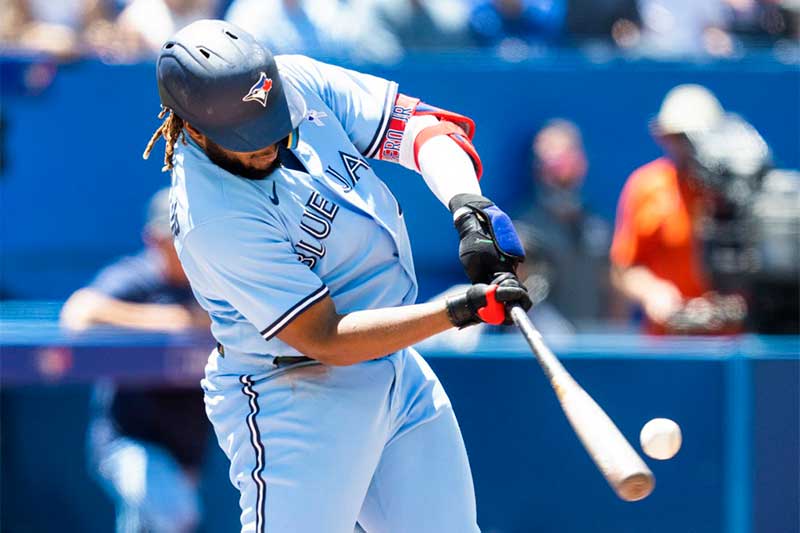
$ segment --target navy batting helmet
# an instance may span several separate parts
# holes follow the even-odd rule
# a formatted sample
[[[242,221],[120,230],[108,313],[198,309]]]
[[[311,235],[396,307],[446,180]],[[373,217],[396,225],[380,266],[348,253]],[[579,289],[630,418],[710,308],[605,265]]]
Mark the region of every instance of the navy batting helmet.
[[[288,136],[302,117],[302,97],[293,89],[282,83],[274,57],[249,34],[236,26],[221,20],[200,20],[181,29],[162,46],[157,62],[157,77],[161,103],[224,149],[240,152],[248,152],[262,149]]]

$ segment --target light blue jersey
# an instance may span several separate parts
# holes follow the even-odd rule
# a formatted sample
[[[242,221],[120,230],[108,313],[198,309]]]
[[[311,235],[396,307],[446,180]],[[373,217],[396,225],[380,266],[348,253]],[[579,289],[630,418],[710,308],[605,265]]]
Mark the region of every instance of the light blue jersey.
[[[261,181],[234,176],[212,163],[192,141],[177,149],[173,184],[174,224],[178,253],[200,304],[211,314],[213,334],[229,354],[241,354],[248,363],[263,365],[265,355],[298,355],[296,350],[277,339],[276,334],[307,308],[330,293],[339,313],[414,303],[416,295],[416,282],[409,240],[400,207],[384,183],[376,176],[366,159],[376,152],[376,147],[390,115],[397,90],[395,83],[314,61],[302,56],[277,57],[283,81],[298,91],[304,104],[294,153],[308,172],[280,168]]]
[[[262,180],[249,180],[229,173],[212,163],[195,143],[179,146],[173,163],[172,222],[178,253],[199,302],[211,314],[213,334],[225,351],[213,350],[203,380],[206,408],[220,445],[231,461],[230,480],[240,491],[242,531],[261,533],[352,533],[357,521],[366,532],[471,533],[478,531],[471,475],[461,435],[450,402],[436,376],[419,354],[409,348],[379,359],[345,367],[331,367],[312,361],[278,368],[274,357],[301,355],[277,337],[281,330],[308,308],[330,294],[339,313],[412,304],[417,291],[410,246],[401,208],[384,183],[375,175],[367,160],[376,153],[395,105],[397,84],[294,55],[276,58],[296,125],[291,150],[304,169],[281,167]]]

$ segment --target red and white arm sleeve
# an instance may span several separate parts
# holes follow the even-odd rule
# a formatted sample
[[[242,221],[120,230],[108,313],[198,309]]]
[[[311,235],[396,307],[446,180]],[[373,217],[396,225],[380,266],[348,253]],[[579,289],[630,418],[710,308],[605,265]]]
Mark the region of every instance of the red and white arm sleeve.
[[[481,161],[471,141],[474,134],[474,122],[466,117],[430,106],[403,94],[398,94],[388,126],[377,155],[378,159],[394,162],[420,173],[435,196],[446,206],[452,197],[461,193],[481,194],[479,180],[482,170]]]

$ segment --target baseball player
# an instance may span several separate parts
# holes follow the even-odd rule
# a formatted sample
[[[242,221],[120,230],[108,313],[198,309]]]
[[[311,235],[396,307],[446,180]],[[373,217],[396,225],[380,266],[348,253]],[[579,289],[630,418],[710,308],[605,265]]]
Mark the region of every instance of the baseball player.
[[[508,322],[507,306],[530,307],[530,300],[513,272],[524,253],[508,217],[479,192],[480,160],[471,142],[473,121],[399,93],[396,83],[297,56],[274,56],[240,28],[225,22],[205,20],[188,25],[164,44],[157,61],[157,81],[165,119],[144,152],[146,157],[159,137],[166,139],[165,168],[172,171],[172,225],[176,248],[198,301],[208,311],[218,346],[210,355],[203,384],[207,414],[231,463],[230,480],[240,492],[242,532],[351,533],[358,523],[366,532],[478,532],[472,479],[462,438],[450,403],[437,377],[411,345],[453,327]],[[396,162],[420,173],[432,191],[452,211],[460,239],[459,256],[474,285],[443,301],[414,305],[417,287],[403,210],[367,161],[371,158]]]
[[[116,533],[188,533],[194,531],[202,518],[198,482],[210,429],[202,415],[203,397],[200,390],[169,385],[115,384],[103,380],[95,385],[92,397],[87,442],[92,473],[106,493],[112,498],[116,511]],[[144,331],[180,331],[208,326],[208,319],[197,306],[173,246],[170,227],[169,188],[157,192],[149,203],[143,235],[146,246],[139,254],[123,258],[102,269],[89,285],[73,293],[62,308],[60,320],[63,327],[77,331],[100,325],[110,325]]]

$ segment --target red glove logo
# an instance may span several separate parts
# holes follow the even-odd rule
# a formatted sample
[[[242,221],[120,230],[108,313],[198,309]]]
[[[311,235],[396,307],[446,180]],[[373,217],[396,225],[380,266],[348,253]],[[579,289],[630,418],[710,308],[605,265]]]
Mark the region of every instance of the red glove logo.
[[[497,301],[496,297],[497,285],[491,285],[486,294],[487,305],[478,310],[478,316],[485,322],[494,325],[500,325],[504,323],[506,316],[505,307],[503,303]]]

